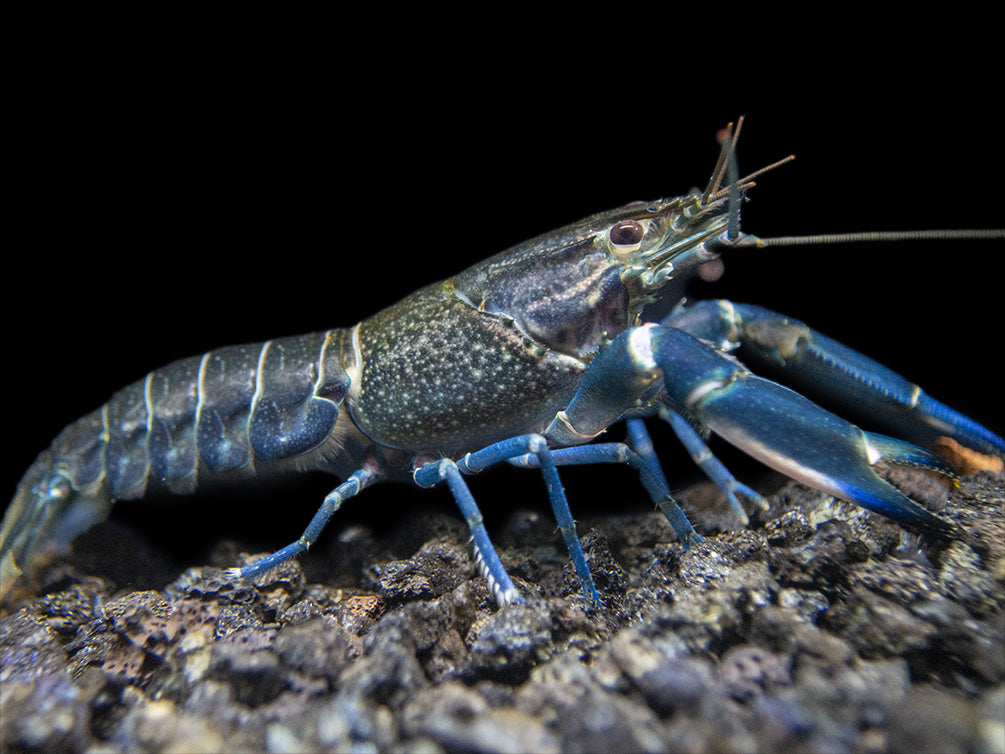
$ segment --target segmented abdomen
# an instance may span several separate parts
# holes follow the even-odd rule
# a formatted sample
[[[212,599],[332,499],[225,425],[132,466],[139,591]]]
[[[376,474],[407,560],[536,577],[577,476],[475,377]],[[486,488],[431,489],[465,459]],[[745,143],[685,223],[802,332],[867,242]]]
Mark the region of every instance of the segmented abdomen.
[[[47,553],[61,550],[77,535],[107,516],[112,500],[140,497],[153,479],[175,492],[191,492],[201,477],[270,465],[280,467],[287,458],[307,467],[309,461],[326,459],[320,449],[316,460],[308,455],[332,434],[350,383],[349,369],[353,358],[346,330],[335,330],[253,344],[227,347],[196,357],[179,360],[116,393],[104,406],[68,426],[24,474],[0,525],[0,597],[9,590],[22,570]]]
[[[344,330],[334,330],[252,344],[230,346],[174,362],[116,393],[105,406],[66,428],[53,445],[53,470],[59,470],[77,491],[104,485],[113,498],[122,499],[141,496],[152,478],[176,492],[191,492],[203,472],[214,474],[247,468],[259,461],[271,462],[303,454],[323,443],[333,429],[350,380],[342,362]]]

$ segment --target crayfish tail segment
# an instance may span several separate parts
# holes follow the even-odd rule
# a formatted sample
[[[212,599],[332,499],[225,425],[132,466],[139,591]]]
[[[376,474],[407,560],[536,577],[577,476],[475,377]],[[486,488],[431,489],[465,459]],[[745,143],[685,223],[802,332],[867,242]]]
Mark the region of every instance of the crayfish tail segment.
[[[110,497],[99,487],[91,494],[77,490],[61,472],[53,468],[47,452],[43,453],[22,479],[0,525],[0,598],[7,594],[23,573],[36,570],[54,557],[67,551],[70,543],[74,538],[108,516],[112,502]]]

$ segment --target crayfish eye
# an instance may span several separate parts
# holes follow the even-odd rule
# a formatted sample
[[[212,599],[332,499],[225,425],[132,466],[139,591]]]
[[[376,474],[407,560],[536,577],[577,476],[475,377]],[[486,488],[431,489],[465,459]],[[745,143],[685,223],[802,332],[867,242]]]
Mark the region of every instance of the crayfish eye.
[[[639,244],[642,240],[645,234],[645,229],[638,221],[628,219],[620,222],[614,225],[610,230],[609,234],[610,242],[616,246],[633,246]]]

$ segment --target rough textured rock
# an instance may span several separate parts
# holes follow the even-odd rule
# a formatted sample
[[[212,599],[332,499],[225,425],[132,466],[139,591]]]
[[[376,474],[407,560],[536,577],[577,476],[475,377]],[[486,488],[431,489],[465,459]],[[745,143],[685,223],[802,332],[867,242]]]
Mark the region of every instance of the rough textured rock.
[[[685,553],[658,513],[581,516],[577,524],[605,606],[599,611],[585,604],[555,526],[537,512],[517,511],[493,531],[500,553],[528,603],[497,609],[476,570],[460,517],[418,513],[403,516],[400,526],[369,530],[359,523],[329,546],[245,584],[224,570],[247,559],[232,542],[218,545],[211,565],[172,573],[170,553],[153,553],[139,591],[118,580],[129,552],[149,551],[136,533],[122,529],[108,569],[84,539],[74,561],[54,565],[33,594],[22,590],[0,618],[0,745],[4,750],[199,751],[403,750],[408,751],[718,751],[722,750],[1001,751],[1005,748],[1005,478],[984,473],[965,480],[940,513],[966,530],[964,542],[924,541],[884,519],[791,483],[769,498],[772,507],[747,528],[714,533],[726,517],[694,508],[708,489],[684,496],[709,535]]]

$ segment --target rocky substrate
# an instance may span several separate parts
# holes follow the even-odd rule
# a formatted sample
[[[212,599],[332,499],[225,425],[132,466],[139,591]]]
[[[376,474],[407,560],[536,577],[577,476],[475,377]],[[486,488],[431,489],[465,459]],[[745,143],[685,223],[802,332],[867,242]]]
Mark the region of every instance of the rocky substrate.
[[[358,527],[249,584],[228,575],[224,568],[249,561],[231,542],[219,545],[212,566],[190,569],[159,590],[127,591],[97,569],[64,562],[51,568],[30,598],[22,591],[0,620],[0,744],[5,751],[505,751],[562,752],[711,751],[998,752],[1005,750],[1005,477],[983,474],[964,480],[940,513],[967,532],[964,542],[923,541],[883,518],[791,483],[769,498],[772,508],[744,529],[714,533],[684,552],[658,512],[579,519],[578,526],[604,605],[601,611],[585,603],[561,540],[540,509],[515,513],[492,534],[505,564],[528,603],[497,609],[475,567],[462,518],[441,513],[405,515],[399,527],[380,532]],[[684,505],[702,531],[716,531],[724,518],[700,501],[716,497],[699,487]]]

